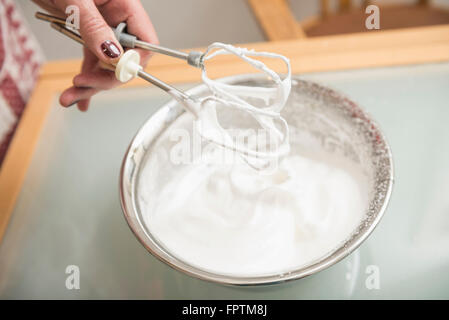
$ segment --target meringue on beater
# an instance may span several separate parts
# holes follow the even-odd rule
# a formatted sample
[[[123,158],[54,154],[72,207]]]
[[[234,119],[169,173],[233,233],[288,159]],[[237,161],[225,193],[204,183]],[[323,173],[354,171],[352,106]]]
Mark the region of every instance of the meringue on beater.
[[[204,83],[213,94],[201,99],[198,117],[195,127],[202,137],[223,147],[234,150],[243,156],[248,163],[254,167],[261,167],[267,159],[277,158],[286,154],[290,151],[288,125],[286,121],[280,114],[288,98],[291,87],[291,69],[289,60],[282,55],[266,52],[259,52],[217,42],[209,46],[203,56],[202,79]],[[220,55],[234,55],[264,73],[273,83],[273,87],[236,85],[228,84],[209,78],[204,63]],[[217,115],[217,107],[228,109],[236,109],[253,117],[259,125],[258,132],[263,132],[268,139],[261,141],[269,145],[260,145],[260,141],[253,130],[248,139],[255,138],[252,145],[248,142],[246,147],[241,141],[234,141],[228,129],[223,128]],[[267,67],[264,63],[251,57],[279,59],[287,66],[287,73],[285,78],[281,79],[280,75]],[[238,128],[245,133],[247,128]],[[281,127],[276,126],[276,120]]]
[[[115,73],[118,80],[125,82],[140,76],[160,86],[169,93],[191,113],[195,116],[195,127],[198,133],[205,139],[227,149],[232,150],[241,155],[250,166],[257,169],[267,168],[267,161],[288,154],[289,150],[289,135],[287,122],[280,114],[288,98],[291,87],[291,70],[289,60],[282,55],[245,49],[217,42],[209,46],[205,53],[201,55],[199,66],[202,70],[202,80],[212,94],[198,99],[193,98],[176,89],[145,73],[139,63],[141,58],[136,51],[130,50],[124,53],[116,66]],[[233,85],[210,79],[207,74],[205,63],[220,55],[234,55],[266,75],[273,85],[272,87],[258,86]],[[217,108],[233,111],[237,110],[253,118],[258,125],[257,132],[252,128],[237,128],[225,129],[220,123]],[[287,74],[283,80],[280,75],[255,58],[262,58],[279,59],[287,66]],[[231,135],[231,131],[237,131],[237,139]]]

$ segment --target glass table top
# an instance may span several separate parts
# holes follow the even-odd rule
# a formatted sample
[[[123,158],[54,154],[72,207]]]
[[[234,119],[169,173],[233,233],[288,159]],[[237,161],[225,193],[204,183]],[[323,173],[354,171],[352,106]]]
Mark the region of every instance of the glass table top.
[[[260,287],[233,287],[217,285],[192,278],[170,268],[149,254],[129,229],[122,214],[118,194],[119,168],[128,144],[137,130],[149,116],[170,98],[165,93],[154,88],[120,89],[102,94],[94,100],[88,113],[59,108],[55,100],[45,124],[3,241],[0,246],[0,298],[63,299],[94,298],[183,298],[224,299],[369,298],[449,298],[449,125],[449,63],[305,74],[300,77],[329,86],[342,92],[371,113],[383,130],[392,148],[395,165],[395,184],[389,207],[377,229],[354,253],[332,267],[306,278],[283,284]],[[79,267],[80,288],[71,290],[66,288],[66,268],[72,265]]]

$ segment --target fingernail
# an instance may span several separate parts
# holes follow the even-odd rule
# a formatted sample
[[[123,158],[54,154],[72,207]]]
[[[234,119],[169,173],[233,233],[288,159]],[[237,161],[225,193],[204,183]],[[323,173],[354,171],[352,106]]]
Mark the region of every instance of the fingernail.
[[[111,41],[107,40],[101,44],[101,48],[103,53],[110,58],[116,58],[120,56],[121,52],[117,45]]]

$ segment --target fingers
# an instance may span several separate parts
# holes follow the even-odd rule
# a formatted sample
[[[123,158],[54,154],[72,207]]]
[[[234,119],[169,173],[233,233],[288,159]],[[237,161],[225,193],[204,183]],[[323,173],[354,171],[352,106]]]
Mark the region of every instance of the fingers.
[[[159,44],[159,41],[153,25],[145,10],[142,5],[140,1],[129,1],[128,4],[132,13],[128,16],[127,20],[128,28],[128,32],[137,36],[141,40],[149,42],[155,44]]]
[[[83,97],[86,99],[86,94],[89,93],[93,94],[94,90],[87,91],[94,88],[88,85],[82,86],[78,86],[74,85],[74,86],[67,89],[62,93],[59,100],[61,105],[65,107],[69,107],[81,101]],[[95,55],[91,54],[89,50],[85,48],[83,51],[84,53],[84,57],[82,65],[81,72],[86,72],[89,70],[93,70],[96,66],[98,61]],[[79,87],[80,90],[72,89],[75,87]]]
[[[138,39],[152,43],[157,44],[160,42],[159,41],[152,23],[141,3],[139,0],[118,0],[114,1],[109,1],[99,7],[100,12],[102,13],[106,20],[110,25],[115,27],[121,22],[127,22],[127,29],[128,33],[135,35]],[[147,50],[136,49],[139,53],[141,57],[141,65],[145,67],[151,55],[151,52]]]
[[[88,107],[90,103],[90,97],[89,99],[85,99],[80,101],[77,105],[78,105],[78,109],[83,112],[86,112],[88,109]]]
[[[73,82],[74,86],[79,87],[91,87],[96,88],[102,90],[108,90],[116,87],[121,84],[115,77],[114,73],[108,71],[102,70],[99,70],[91,72],[83,72],[74,77]]]
[[[83,38],[88,49],[84,49],[84,58],[81,73],[73,78],[73,86],[67,89],[61,94],[60,103],[66,107],[76,104],[81,111],[86,111],[92,96],[102,90],[111,89],[121,84],[115,78],[114,73],[100,68],[98,60],[107,64],[112,64],[117,62],[123,51],[109,25],[115,26],[122,22],[126,22],[128,26],[128,32],[135,35],[141,40],[153,43],[159,43],[155,30],[139,0],[96,1],[92,0],[33,0],[45,4],[54,4],[61,12],[65,12],[65,8],[70,5],[76,5],[80,10],[80,33]],[[151,55],[150,51],[138,49],[141,59],[141,64],[145,67]]]
[[[135,10],[135,14],[131,15],[127,20],[128,26],[128,32],[137,36],[141,40],[155,44],[159,44],[159,41],[153,26],[151,22],[144,9],[140,8]],[[137,49],[141,57],[141,65],[145,67],[147,64],[151,56],[151,52],[147,50]],[[137,5],[141,6],[140,2],[135,2],[137,7]]]
[[[67,107],[71,106],[83,100],[90,99],[91,96],[99,92],[101,90],[94,88],[81,88],[73,86],[64,91],[61,95],[59,101],[62,106]]]
[[[98,64],[98,60],[94,54],[90,50],[85,48],[84,51],[84,58],[81,70],[81,73],[74,77],[73,82],[73,86],[63,92],[60,98],[60,102],[64,107],[75,105],[73,104],[78,104],[78,108],[82,111],[86,111],[90,102],[92,96],[102,90],[108,90],[121,84],[115,77],[114,73],[103,69]]]
[[[84,49],[84,58],[82,66],[81,73],[74,77],[73,82],[74,87],[86,87],[95,88],[99,89],[104,90],[110,89],[120,85],[120,81],[116,80],[114,72],[109,71],[101,68],[98,63],[96,56],[91,53],[88,49]]]
[[[98,10],[96,4],[91,0],[85,0],[81,1],[77,0],[66,0],[55,2],[59,9],[65,11],[65,8],[70,5],[74,5],[79,8],[80,16],[80,27],[79,31],[86,45],[99,60],[108,64],[112,64],[117,62],[123,51],[123,49],[115,37],[114,33],[101,14]]]
[[[80,5],[80,33],[85,42],[86,46],[96,55],[99,60],[110,64],[115,63],[123,52],[122,48],[116,39],[112,29],[108,26],[100,13],[97,9],[95,4],[91,1],[81,1]]]

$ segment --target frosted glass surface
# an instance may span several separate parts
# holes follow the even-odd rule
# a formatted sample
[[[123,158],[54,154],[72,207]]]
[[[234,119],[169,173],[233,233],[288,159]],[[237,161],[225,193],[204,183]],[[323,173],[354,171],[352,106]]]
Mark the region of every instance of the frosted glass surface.
[[[301,77],[330,86],[342,92],[368,110],[379,123],[392,147],[395,165],[395,184],[390,204],[382,221],[366,242],[350,256],[332,267],[312,276],[285,284],[253,288],[226,287],[194,279],[171,269],[152,256],[142,247],[128,227],[123,217],[118,198],[118,177],[122,158],[131,139],[139,127],[156,109],[170,99],[166,94],[153,88],[121,89],[97,97],[88,113],[59,108],[55,101],[44,127],[4,239],[0,247],[0,298],[136,298],[255,298],[449,298],[449,168],[449,63],[310,74]],[[65,285],[67,265],[77,265],[80,270],[80,290],[68,290]],[[380,289],[369,289],[373,273],[378,271]]]

